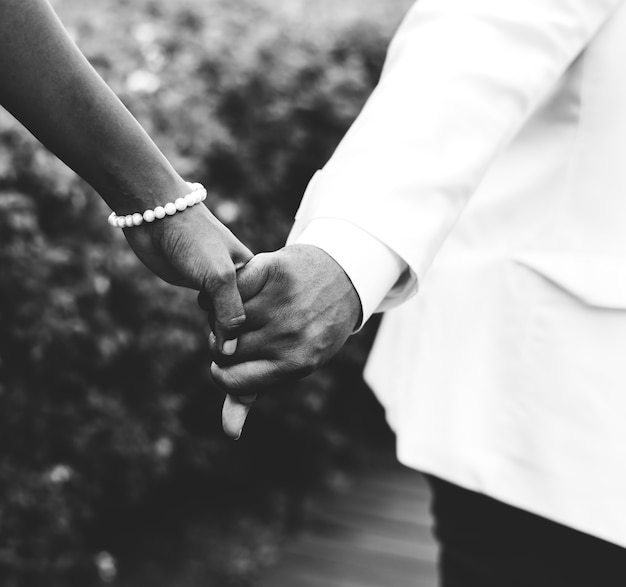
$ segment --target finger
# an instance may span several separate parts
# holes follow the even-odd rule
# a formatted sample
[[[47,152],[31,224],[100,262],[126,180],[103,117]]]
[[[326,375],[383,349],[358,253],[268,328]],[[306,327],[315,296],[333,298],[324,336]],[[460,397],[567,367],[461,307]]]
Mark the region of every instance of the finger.
[[[237,330],[246,320],[242,301],[237,288],[235,268],[252,258],[252,253],[224,226],[203,206],[198,206],[188,218],[183,235],[175,225],[162,239],[162,247],[168,252],[167,257],[178,267],[182,278],[195,282],[197,289],[206,293],[216,317],[215,329],[220,345],[227,354],[232,353],[236,347]]]
[[[273,253],[260,253],[254,257],[243,267],[237,271],[237,285],[243,301],[247,302],[261,292],[268,281],[271,269],[274,267]]]
[[[221,367],[214,362],[211,366],[211,374],[216,385],[229,394],[237,397],[250,395],[268,391],[274,387],[301,377],[312,372],[309,370],[305,372],[292,369],[289,363],[262,359],[230,366]]]
[[[226,395],[222,411],[222,426],[225,433],[232,439],[237,440],[240,438],[247,416],[257,396],[255,395],[236,397],[230,395]]]
[[[236,351],[238,334],[245,321],[245,310],[237,286],[234,267],[231,263],[229,268],[222,269],[214,272],[213,278],[208,281],[203,289],[207,291],[212,301],[212,306],[215,319],[212,329],[216,336],[218,346],[224,355],[231,355]]]
[[[263,256],[263,254],[259,254],[246,264],[242,263],[235,264],[237,280],[237,285],[243,302],[246,302],[253,297],[260,293],[267,280],[267,269],[265,265],[259,262],[258,258]],[[205,311],[209,312],[213,310],[213,300],[209,292],[200,290],[197,300],[199,306]]]
[[[274,320],[278,321],[281,318],[277,316],[277,308],[282,308],[282,299],[277,296],[266,295],[260,295],[244,304],[245,322],[239,329],[239,337],[242,333],[261,329]],[[207,312],[207,321],[211,331],[215,331],[216,317],[212,309]]]
[[[200,292],[197,299],[199,307],[207,314],[207,322],[211,333],[213,333],[215,326],[215,316],[212,308],[209,301],[208,295],[203,292]],[[244,311],[245,313],[245,306]]]
[[[264,258],[270,254],[259,254],[246,265],[241,265],[237,273],[237,288],[244,303],[245,321],[238,329],[239,333],[260,328],[268,322],[266,315],[271,309],[267,301],[258,301],[256,297],[261,293],[269,278],[271,264],[264,262]],[[218,319],[214,307],[215,302],[207,291],[201,291],[198,295],[198,305],[207,313],[209,326],[213,332],[219,332],[219,327],[215,326]],[[253,310],[252,315],[247,311],[248,306]]]
[[[215,334],[211,331],[208,336],[209,356],[212,362],[217,363],[221,365],[225,362],[232,365],[235,361],[234,356],[227,357],[222,354],[221,349],[218,348],[217,342]],[[239,341],[238,344],[239,347]]]
[[[216,363],[221,367],[224,367],[246,362],[264,360],[272,360],[280,358],[281,352],[287,344],[284,337],[276,341],[274,333],[265,328],[250,332],[242,332],[239,337],[236,352],[232,355],[224,355],[220,350],[215,335],[211,332],[208,337],[209,355],[212,361]],[[296,344],[288,344],[291,348]]]
[[[216,318],[214,313],[212,309],[210,309],[207,313],[207,322],[210,328],[211,332],[215,332],[215,326]],[[247,320],[247,313],[246,315],[246,322]],[[244,313],[245,311],[245,306],[244,308]]]
[[[213,314],[213,306],[211,298],[209,294],[202,290],[198,293],[197,302],[200,308],[206,312]],[[233,264],[237,273],[247,264],[243,261],[241,261]],[[183,281],[186,282],[189,280],[181,280],[180,285],[187,286]],[[192,284],[187,287],[193,287],[193,284]],[[246,302],[245,298],[243,301]]]

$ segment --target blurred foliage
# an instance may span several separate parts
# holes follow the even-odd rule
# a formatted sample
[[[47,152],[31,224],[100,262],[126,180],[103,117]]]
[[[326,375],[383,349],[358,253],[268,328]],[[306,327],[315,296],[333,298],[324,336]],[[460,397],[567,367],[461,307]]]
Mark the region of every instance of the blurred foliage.
[[[203,316],[195,304],[195,294],[163,284],[139,264],[120,235],[106,225],[107,208],[84,183],[46,151],[7,114],[0,111],[0,580],[3,585],[152,585],[248,585],[259,569],[273,561],[284,533],[300,523],[312,490],[340,483],[346,467],[389,438],[380,410],[359,377],[372,333],[371,328],[353,339],[334,361],[317,374],[266,397],[253,408],[243,439],[233,444],[222,435],[220,424],[221,397],[209,378]],[[300,198],[312,173],[323,165],[376,83],[392,27],[374,21],[347,19],[331,27],[313,27],[306,18],[296,22],[275,9],[249,0],[180,1],[114,0],[93,3],[57,0],[55,4],[80,47],[184,176],[205,183],[211,191],[207,204],[253,250],[271,250],[282,246]],[[175,582],[163,569],[186,574]]]

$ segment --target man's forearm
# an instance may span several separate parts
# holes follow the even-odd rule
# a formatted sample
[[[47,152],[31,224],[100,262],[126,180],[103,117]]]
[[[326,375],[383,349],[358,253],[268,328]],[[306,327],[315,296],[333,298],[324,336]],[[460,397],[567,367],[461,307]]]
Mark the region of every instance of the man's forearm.
[[[2,44],[0,55],[0,103],[34,134],[43,144],[94,187],[117,213],[128,213],[163,203],[187,192],[188,188],[135,119],[90,65],[70,38],[47,0],[0,0],[0,37]]]

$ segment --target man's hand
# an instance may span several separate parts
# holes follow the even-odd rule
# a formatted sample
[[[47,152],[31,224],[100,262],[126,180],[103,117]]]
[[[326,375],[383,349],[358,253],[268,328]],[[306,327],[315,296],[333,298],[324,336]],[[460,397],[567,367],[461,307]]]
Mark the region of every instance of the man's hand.
[[[281,381],[299,378],[309,374],[328,360],[341,348],[358,323],[361,312],[360,300],[350,280],[340,266],[321,249],[310,245],[296,245],[286,247],[276,252],[256,255],[238,274],[238,287],[245,304],[246,323],[241,332],[236,352],[231,356],[223,356],[214,336],[210,336],[210,349],[213,360],[212,373],[216,383],[228,393],[235,396],[247,396]],[[199,301],[202,307],[209,310],[205,294],[201,294]]]
[[[236,266],[243,266],[253,255],[220,221],[215,218],[203,204],[199,204],[183,212],[149,224],[145,223],[139,226],[123,230],[128,242],[140,260],[155,274],[170,283],[201,291],[206,307],[214,318],[214,331],[217,339],[216,346],[226,354],[234,351],[239,330],[245,321],[244,306],[236,283]]]

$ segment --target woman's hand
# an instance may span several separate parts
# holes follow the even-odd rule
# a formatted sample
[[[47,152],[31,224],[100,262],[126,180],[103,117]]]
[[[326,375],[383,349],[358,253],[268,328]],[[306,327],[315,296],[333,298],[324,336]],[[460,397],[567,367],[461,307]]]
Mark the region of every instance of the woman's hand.
[[[190,188],[175,171],[147,134],[86,60],[67,33],[47,0],[1,0],[0,5],[0,38],[3,42],[0,57],[0,103],[28,128],[38,139],[89,183],[119,215],[152,208],[187,194]],[[139,258],[156,274],[168,282],[194,288],[207,294],[217,320],[216,331],[221,345],[236,338],[237,329],[244,321],[243,305],[236,286],[235,265],[246,262],[253,255],[202,204],[162,220],[125,230],[127,240]],[[223,352],[234,351],[235,342],[229,342]]]
[[[234,353],[239,330],[245,321],[244,307],[237,287],[236,267],[245,265],[253,255],[202,203],[184,211],[150,223],[144,223],[140,226],[124,229],[126,239],[137,256],[153,273],[172,284],[191,288],[201,292],[215,321],[214,333],[219,347],[226,356]]]

